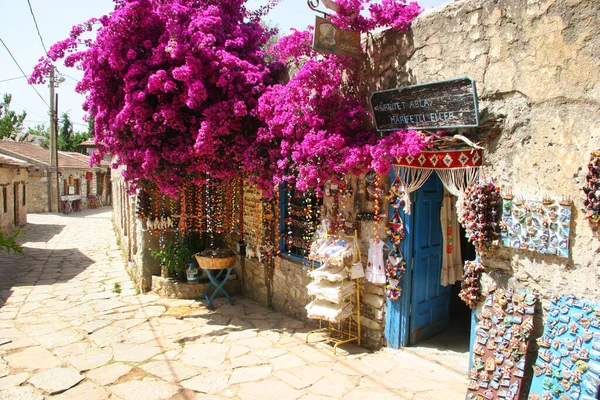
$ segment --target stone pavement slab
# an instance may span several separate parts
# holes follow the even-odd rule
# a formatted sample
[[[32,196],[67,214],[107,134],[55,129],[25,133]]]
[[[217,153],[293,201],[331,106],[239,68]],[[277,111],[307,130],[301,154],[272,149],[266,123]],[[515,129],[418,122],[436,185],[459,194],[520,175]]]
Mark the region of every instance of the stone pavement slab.
[[[464,376],[408,352],[385,350],[374,353],[347,345],[337,356],[323,346],[305,343],[307,324],[265,308],[250,299],[238,298],[234,307],[219,299],[215,301],[216,310],[207,310],[203,301],[163,299],[152,293],[137,294],[125,270],[127,263],[118,247],[110,219],[110,209],[105,208],[70,214],[32,214],[20,240],[24,244],[25,258],[7,256],[0,266],[0,399],[79,399],[152,400],[273,399],[444,399],[464,398],[466,387]],[[115,282],[121,283],[122,293],[112,292]]]
[[[38,373],[28,380],[32,385],[50,394],[52,394],[64,391],[74,386],[85,378],[77,372],[77,371],[71,368],[51,368]]]
[[[107,386],[113,383],[123,376],[127,374],[132,370],[132,366],[121,363],[114,363],[89,371],[86,376],[99,384],[103,386]]]
[[[155,379],[146,378],[142,380],[134,380],[112,386],[108,389],[115,395],[124,400],[156,400],[169,399],[177,393],[179,389],[177,386]]]

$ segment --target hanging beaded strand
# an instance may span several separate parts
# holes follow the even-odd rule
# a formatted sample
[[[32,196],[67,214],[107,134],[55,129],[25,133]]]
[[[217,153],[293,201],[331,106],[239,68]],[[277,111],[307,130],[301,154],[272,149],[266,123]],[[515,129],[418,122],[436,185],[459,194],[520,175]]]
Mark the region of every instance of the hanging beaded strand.
[[[373,196],[374,198],[374,225],[373,238],[379,238],[380,218],[380,186],[379,188],[380,182],[380,178],[379,174],[375,174],[375,187]]]
[[[212,219],[213,213],[213,208],[212,210],[213,205],[210,199],[210,189],[211,183],[210,176],[211,175],[207,174],[206,183],[204,188],[205,190],[205,195],[206,217],[206,229],[209,234],[209,239],[210,247],[214,252],[214,236]]]
[[[292,218],[291,213],[292,193],[291,186],[287,181],[285,189],[287,194],[286,199],[287,217],[286,221],[287,227],[287,241],[286,239],[287,247],[287,252],[291,253],[293,244]]]

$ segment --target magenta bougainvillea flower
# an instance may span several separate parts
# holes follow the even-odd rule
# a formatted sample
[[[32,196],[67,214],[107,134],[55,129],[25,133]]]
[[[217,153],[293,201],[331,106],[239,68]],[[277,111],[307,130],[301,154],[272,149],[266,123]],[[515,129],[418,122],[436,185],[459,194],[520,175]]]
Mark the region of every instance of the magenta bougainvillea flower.
[[[30,79],[30,83],[43,83],[50,72],[52,62],[64,57],[66,66],[75,66],[85,72],[76,90],[87,95],[84,108],[95,121],[95,139],[100,151],[95,159],[108,152],[115,155],[117,164],[126,166],[124,177],[134,185],[141,180],[153,181],[165,192],[175,194],[186,179],[198,181],[208,174],[217,179],[226,179],[242,174],[249,176],[268,192],[282,180],[294,181],[299,189],[321,185],[329,179],[343,173],[359,173],[371,167],[383,173],[389,169],[391,157],[417,153],[430,142],[425,136],[413,131],[394,132],[381,139],[369,126],[370,117],[360,85],[356,61],[349,58],[314,53],[310,45],[312,32],[297,31],[279,40],[266,54],[266,44],[275,32],[260,25],[260,17],[278,2],[273,0],[256,12],[247,11],[244,0],[117,0],[111,14],[74,27],[69,38],[52,46],[46,57],[41,59]],[[371,16],[365,17],[359,13],[370,0],[340,0],[340,12],[332,18],[339,26],[365,31],[380,25],[405,30],[420,10],[416,3],[406,5],[405,0],[386,0],[369,6]],[[277,81],[286,64],[294,64],[297,73],[287,84]],[[83,38],[97,27],[95,40]]]

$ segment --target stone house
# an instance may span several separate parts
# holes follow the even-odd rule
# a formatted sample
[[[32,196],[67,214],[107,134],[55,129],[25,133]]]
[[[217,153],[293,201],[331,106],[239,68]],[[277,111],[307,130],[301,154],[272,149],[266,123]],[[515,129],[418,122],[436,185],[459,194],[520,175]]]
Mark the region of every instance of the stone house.
[[[27,194],[28,204],[28,211],[34,213],[63,211],[63,205],[87,208],[110,204],[110,176],[108,172],[108,164],[93,167],[89,166],[90,158],[79,153],[59,152],[58,159],[58,177],[50,166],[50,151],[40,146],[33,144],[8,141],[0,141],[0,154],[17,158],[31,164],[29,176],[29,188]]]
[[[582,189],[591,152],[600,146],[600,73],[597,67],[600,55],[600,3],[593,1],[571,1],[522,2],[514,0],[462,0],[422,13],[407,32],[379,31],[364,39],[366,54],[365,92],[369,93],[404,86],[442,81],[466,76],[475,81],[479,107],[479,126],[474,128],[450,130],[449,135],[460,134],[482,147],[481,174],[493,180],[504,192],[523,199],[568,199],[571,204],[566,257],[504,245],[482,255],[484,285],[535,290],[542,306],[535,309],[535,336],[539,336],[546,317],[544,309],[553,293],[571,294],[600,304],[600,231],[585,219]],[[465,308],[456,295],[459,283],[450,289],[441,285],[440,275],[432,276],[419,264],[416,231],[424,225],[417,202],[411,216],[403,215],[407,234],[405,254],[410,261],[402,283],[402,297],[396,301],[387,300],[382,286],[365,282],[361,284],[361,298],[363,345],[369,348],[415,346],[435,335],[442,338],[448,334],[447,326],[455,327],[467,348],[472,345],[474,325],[480,315]],[[273,278],[273,307],[297,318],[306,318],[304,307],[310,300],[306,288],[309,281],[306,261],[284,251],[277,263]],[[245,241],[255,249],[260,244],[264,210],[261,192],[246,185],[243,196]],[[134,254],[143,254],[144,241],[131,242],[136,236],[135,197],[126,195],[119,187],[122,207],[115,207],[115,219],[129,227],[128,234],[121,230],[122,243]],[[266,303],[264,266],[255,257],[238,264],[238,274],[244,277],[244,294]],[[360,244],[364,263],[375,222],[360,222]],[[417,196],[434,187],[440,188],[442,183],[434,173]],[[418,309],[422,301],[430,304],[420,316]],[[382,177],[385,192],[392,177]],[[429,288],[432,295],[423,299],[424,287]],[[385,237],[385,226],[379,226],[380,237]],[[439,208],[429,218],[439,220]],[[429,318],[421,325],[417,325],[423,314]],[[468,255],[468,244],[462,243]]]
[[[7,234],[13,233],[17,229],[27,223],[27,214],[28,206],[27,197],[28,173],[27,168],[31,165],[21,160],[8,156],[0,155],[0,232]]]

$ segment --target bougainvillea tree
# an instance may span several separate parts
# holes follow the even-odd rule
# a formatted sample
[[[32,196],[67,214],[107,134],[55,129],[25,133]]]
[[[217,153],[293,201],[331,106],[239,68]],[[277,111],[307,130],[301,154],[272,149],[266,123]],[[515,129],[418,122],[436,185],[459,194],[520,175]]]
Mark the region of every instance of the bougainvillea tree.
[[[259,17],[278,1],[270,0],[267,7],[255,13],[247,12],[243,0],[116,0],[115,10],[111,14],[74,27],[69,38],[54,45],[32,75],[30,83],[43,83],[54,61],[64,57],[66,66],[76,66],[85,73],[76,90],[87,95],[84,107],[95,120],[95,137],[100,151],[115,154],[119,164],[126,165],[125,178],[134,184],[141,180],[153,181],[164,191],[174,194],[186,179],[199,180],[206,175],[226,179],[241,173],[253,177],[267,191],[282,180],[294,181],[299,189],[318,186],[339,174],[373,168],[380,172],[388,172],[391,157],[417,153],[429,143],[426,137],[414,131],[397,131],[380,138],[366,123],[370,118],[366,105],[366,95],[360,91],[358,61],[345,57],[315,54],[310,46],[311,31],[295,32],[279,41],[267,55],[264,49],[273,32],[260,25]],[[406,4],[404,0],[385,0],[374,5],[368,0],[340,0],[338,11],[331,20],[341,26],[364,32],[382,25],[403,31],[420,11],[416,3]],[[286,84],[277,84],[275,77],[281,72],[283,64],[295,64],[298,73]],[[95,39],[83,39],[98,25]],[[360,13],[368,4],[370,16]]]
[[[258,99],[268,85],[272,84],[277,65],[266,62],[263,48],[271,33],[260,24],[258,19],[244,8],[244,0],[213,1],[209,0],[119,0],[111,14],[74,27],[69,38],[54,45],[29,80],[33,83],[43,83],[52,62],[70,53],[64,61],[67,66],[77,65],[85,73],[76,90],[86,94],[85,108],[95,119],[95,137],[101,151],[117,155],[119,164],[127,165],[125,176],[129,181],[148,180],[158,183],[162,190],[174,194],[186,177],[200,177],[207,172],[217,178],[228,178],[247,168],[248,152],[257,131],[256,106]],[[95,40],[82,40],[82,34],[93,29],[94,24],[100,24]]]

